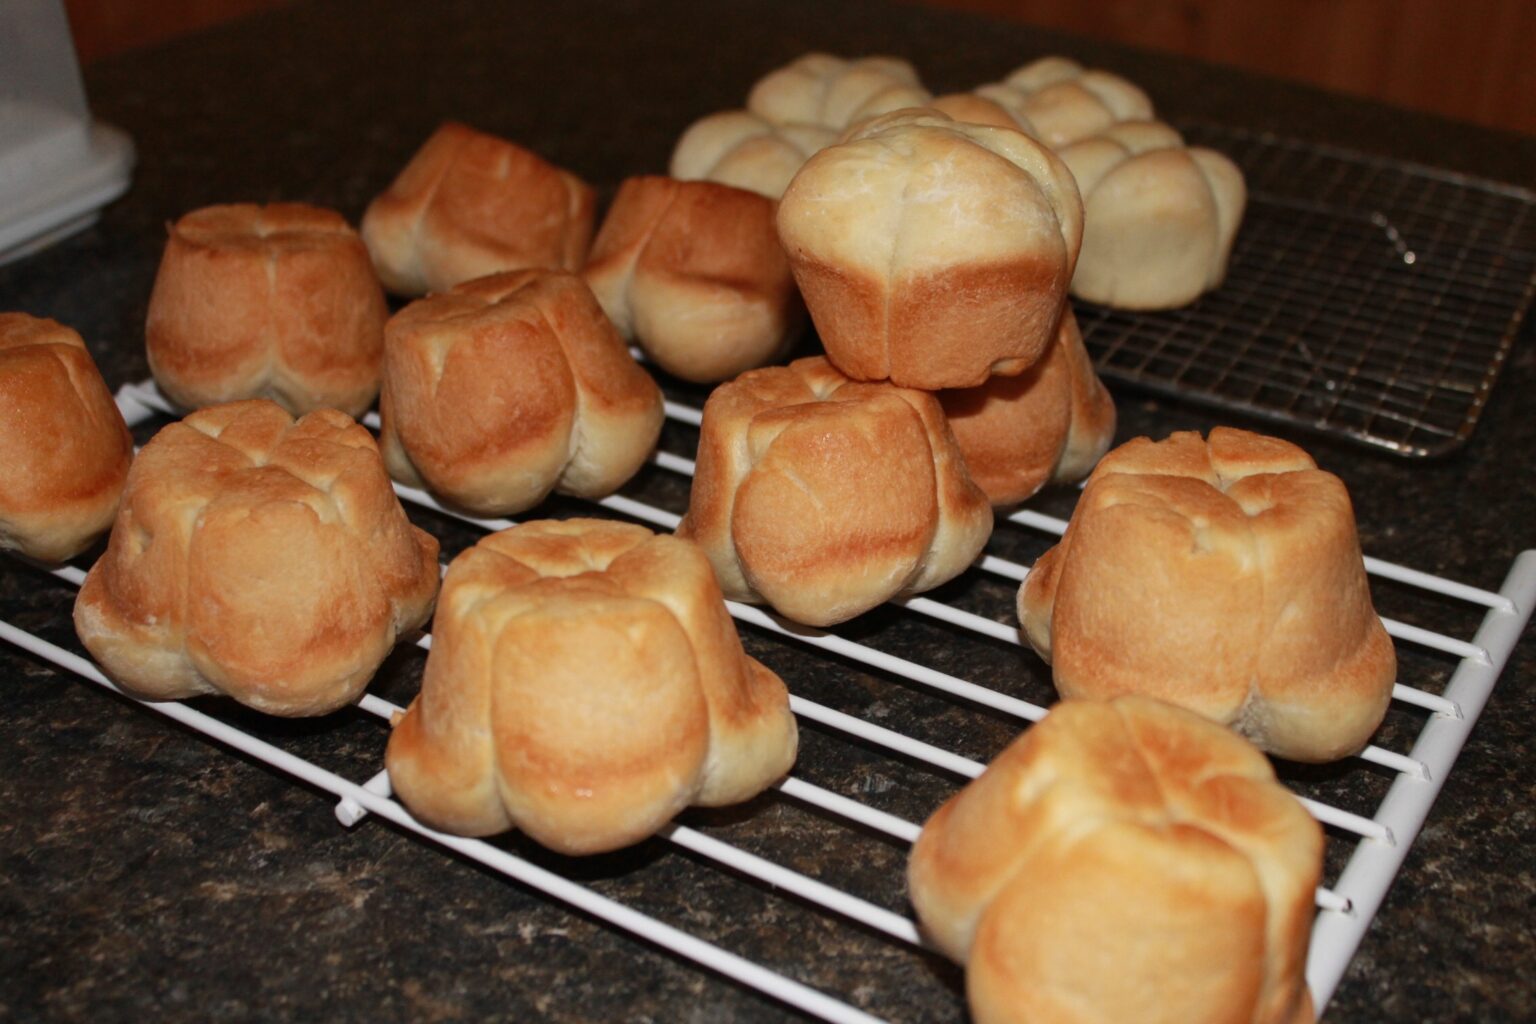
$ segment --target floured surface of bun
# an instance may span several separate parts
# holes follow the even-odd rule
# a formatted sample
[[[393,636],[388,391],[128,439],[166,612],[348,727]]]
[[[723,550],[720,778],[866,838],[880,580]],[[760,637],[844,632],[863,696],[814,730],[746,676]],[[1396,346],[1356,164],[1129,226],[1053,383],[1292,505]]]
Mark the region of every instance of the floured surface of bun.
[[[332,211],[296,203],[218,205],[196,210],[173,223],[150,300],[146,329],[147,362],[160,388],[179,405],[193,409],[242,399],[269,398],[296,415],[328,407],[359,416],[378,393],[386,304],[363,243],[342,217]]]
[[[705,406],[690,506],[678,533],[700,542],[728,598],[767,603],[792,620],[818,626],[844,621],[898,595],[924,591],[955,577],[973,561],[990,535],[993,517],[985,496],[970,479],[936,399],[930,394],[885,384],[853,383],[817,356],[748,373],[714,390]]]
[[[628,178],[621,186],[597,238],[584,276],[607,314],[625,337],[632,339],[664,370],[689,382],[714,383],[783,358],[804,324],[804,310],[774,225],[775,202],[754,192],[706,181],[681,181],[657,175]]]
[[[1086,476],[1112,443],[1116,421],[1114,403],[1098,377],[1087,354],[1075,316],[1069,308],[1063,314],[1055,341],[1044,358],[1024,373],[1014,377],[994,377],[979,388],[943,391],[938,396],[972,478],[996,507],[1025,501],[1048,483],[1076,482]]]
[[[518,145],[451,121],[437,128],[385,192],[372,201],[363,218],[361,232],[381,280],[390,291],[409,296],[447,290],[458,283],[502,271],[530,268],[580,270],[592,239],[596,194],[584,181]]]
[[[79,334],[57,322],[20,313],[0,313],[0,474],[0,546],[48,562],[62,561],[84,550],[111,525],[132,457],[132,440],[122,416]]]
[[[1322,830],[1277,780],[1267,759],[1243,739],[1186,711],[1146,698],[1128,697],[1109,702],[1065,701],[1030,728],[926,823],[909,861],[909,893],[924,928],[944,953],[967,966],[966,984],[972,1015],[979,1024],[1237,1024],[1303,1024],[1314,1019],[1303,972],[1323,849]]]
[[[452,503],[481,515],[506,515],[535,506],[553,490],[591,499],[610,495],[641,467],[656,443],[663,417],[662,395],[653,380],[635,362],[582,279],[565,271],[523,270],[480,278],[410,304],[388,321],[379,446],[392,476],[413,486],[426,486]]]
[[[869,121],[809,160],[787,189],[778,211],[778,228],[797,281],[831,361],[847,376],[925,389],[978,386],[994,373],[1014,375],[1034,364],[1053,339],[1081,242],[1083,208],[1069,170],[1046,148],[1018,130],[959,122],[932,110],[904,110]]]
[[[1019,593],[1019,616],[1028,641],[1050,662],[1062,696],[1105,699],[1136,692],[1176,703],[1237,730],[1271,753],[1302,761],[1328,761],[1361,750],[1382,720],[1390,700],[1396,667],[1393,645],[1373,608],[1348,493],[1337,477],[1319,470],[1305,452],[1290,443],[1234,429],[1216,428],[1207,440],[1184,431],[1161,442],[1138,438],[1109,453],[1093,472],[1062,540],[1035,564]]]
[[[356,699],[400,634],[421,625],[430,613],[438,582],[437,541],[408,522],[392,490],[370,433],[337,410],[320,410],[296,421],[273,403],[256,400],[207,408],[161,430],[134,460],[107,550],[86,576],[74,609],[75,628],[84,644],[112,678],[140,697],[167,700],[220,692],[261,711],[289,716],[322,714]]]
[[[520,828],[541,844],[567,854],[586,854],[619,848],[648,837],[687,805],[721,806],[749,799],[788,771],[796,753],[797,733],[783,681],[744,652],[707,561],[692,543],[627,524],[596,520],[531,522],[488,537],[455,559],[445,579],[421,692],[392,734],[385,759],[395,792],[417,817],[447,832],[479,836]]]

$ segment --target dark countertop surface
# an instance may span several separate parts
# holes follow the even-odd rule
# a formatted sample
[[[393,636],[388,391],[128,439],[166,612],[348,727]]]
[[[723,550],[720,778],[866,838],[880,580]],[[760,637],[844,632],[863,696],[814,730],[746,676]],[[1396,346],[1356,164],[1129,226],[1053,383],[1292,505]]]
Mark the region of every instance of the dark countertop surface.
[[[808,50],[905,55],[937,92],[993,81],[1033,57],[1061,51],[1143,83],[1164,116],[1269,130],[1524,184],[1536,184],[1536,142],[1189,62],[1100,46],[1007,24],[877,3],[501,3],[348,0],[302,5],[96,65],[86,77],[95,115],[130,132],[139,150],[132,189],[92,229],[0,272],[0,307],[55,317],[83,333],[112,387],[147,377],[140,332],[167,221],[208,202],[288,199],[333,206],[353,221],[439,121],[453,117],[525,144],[597,185],[605,199],[626,174],[663,170],[677,134],[698,115],[741,104],[755,78]],[[66,1020],[796,1020],[788,1008],[375,820],[344,830],[325,795],[9,646],[0,645],[0,678],[9,702],[0,727],[0,1018]],[[1329,1021],[1536,1019],[1531,967],[1536,961],[1536,646],[1526,633],[1328,1011]],[[885,1018],[932,1021],[964,1019],[960,972],[659,841],[582,862],[561,860],[513,836],[505,848]],[[1404,461],[1338,441],[1288,433],[1351,486],[1367,554],[1496,590],[1520,550],[1535,546],[1536,350],[1527,323],[1469,445],[1441,461]],[[744,628],[747,646],[805,696],[981,760],[1014,736],[1017,722]],[[683,817],[704,831],[904,913],[904,849],[771,793],[740,809]],[[888,607],[849,625],[854,638],[1042,704],[1053,699],[1047,672],[1028,651],[969,638]],[[804,725],[797,776],[920,822],[959,781]],[[381,767],[385,730],[353,709],[313,722],[272,722],[213,701],[199,706],[359,782]],[[73,649],[70,586],[35,569],[0,559],[0,618]],[[1323,769],[1282,769],[1300,790],[1368,813],[1391,779],[1355,761]],[[1117,388],[1122,438],[1243,420]],[[1385,614],[1470,638],[1478,616],[1378,583],[1377,605]],[[1012,588],[972,573],[943,591],[944,599],[1011,622]],[[416,690],[423,655],[403,648],[388,661],[373,691],[402,703]],[[650,468],[626,492],[681,512],[687,483]],[[1400,677],[1432,689],[1454,668],[1450,658],[1408,653]],[[1028,562],[1048,544],[1027,530],[1001,529],[990,550]],[[1377,742],[1404,752],[1423,717],[1395,707]],[[465,527],[413,510],[451,554],[474,540]],[[1040,496],[1034,507],[1064,515],[1071,490]],[[663,446],[688,455],[694,436],[673,425]],[[1350,844],[1332,837],[1328,877],[1335,876]],[[573,514],[584,506],[555,501],[550,514]]]

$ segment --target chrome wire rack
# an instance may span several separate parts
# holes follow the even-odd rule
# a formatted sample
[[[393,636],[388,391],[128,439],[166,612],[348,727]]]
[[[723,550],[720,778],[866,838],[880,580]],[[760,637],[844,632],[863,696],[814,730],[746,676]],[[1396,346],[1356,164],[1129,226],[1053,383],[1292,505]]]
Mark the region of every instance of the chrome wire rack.
[[[1141,387],[1317,432],[1337,434],[1408,457],[1449,453],[1469,438],[1536,294],[1536,193],[1448,172],[1228,127],[1197,125],[1184,129],[1188,142],[1220,150],[1240,165],[1248,181],[1249,202],[1223,285],[1182,310],[1136,314],[1076,303],[1085,342],[1101,375]]]
[[[1372,745],[1350,762],[1345,788],[1389,775],[1383,796],[1369,787],[1341,801],[1310,792],[1306,780],[1286,780],[1328,833],[1329,858],[1311,939],[1306,977],[1320,1013],[1329,1001],[1526,625],[1536,598],[1535,550],[1520,554],[1498,593],[1367,558],[1367,568],[1378,584],[1404,587],[1425,596],[1432,608],[1452,601],[1481,620],[1470,639],[1386,619],[1400,653],[1427,652],[1450,668],[1443,688],[1433,676],[1400,681],[1394,689],[1394,712],[1410,716],[1409,750]],[[391,795],[388,777],[376,763],[356,765],[344,776],[209,713],[176,701],[142,705],[335,797],[337,818],[350,828],[372,814],[589,915],[818,1019],[848,1023],[881,1020],[861,1006],[883,985],[880,975],[862,976],[854,992],[822,991],[790,976],[794,971],[731,950],[720,936],[685,930],[597,891],[589,885],[489,842],[442,835],[419,823]],[[907,907],[900,872],[887,879],[887,891],[857,895],[837,858],[825,858],[810,871],[788,866],[710,834],[712,829],[672,823],[660,835],[703,864],[764,886],[771,899],[793,898],[813,911],[919,955],[929,947]],[[1046,714],[1042,705],[882,649],[883,626],[854,638],[790,624],[758,608],[732,603],[729,608],[773,666],[773,653],[805,648],[855,664],[875,676],[894,702],[924,690],[970,714],[1007,717],[1021,730]],[[901,781],[920,771],[947,774],[951,791],[984,770],[980,761],[815,701],[798,692],[808,680],[784,671],[795,715],[841,742],[859,745],[888,760],[887,774]],[[884,811],[864,788],[816,784],[797,770],[772,796],[815,810],[829,829],[855,833],[848,842],[906,846],[917,837],[921,824]],[[918,616],[943,623],[963,643],[1020,644],[1011,604],[977,612],[927,596],[899,601],[894,617]],[[90,660],[1,621],[0,637],[104,688],[117,689]],[[151,383],[121,388],[117,399],[131,425],[175,413]],[[669,530],[678,522],[678,513],[622,494],[596,503],[608,512]],[[1000,520],[998,536],[1026,532],[1047,543],[1066,527],[1060,518],[1023,510]],[[1012,589],[1028,574],[1025,565],[989,552],[970,570]],[[401,499],[418,514],[454,516],[421,491],[396,486]],[[358,704],[385,729],[399,706],[369,693]],[[690,475],[694,465],[686,457],[660,452],[652,460],[665,473]],[[697,426],[699,410],[669,401],[666,412],[676,423]],[[74,566],[53,573],[78,586],[85,574]],[[508,520],[468,520],[483,531],[506,528]],[[964,1017],[961,996],[948,994],[952,1019]]]

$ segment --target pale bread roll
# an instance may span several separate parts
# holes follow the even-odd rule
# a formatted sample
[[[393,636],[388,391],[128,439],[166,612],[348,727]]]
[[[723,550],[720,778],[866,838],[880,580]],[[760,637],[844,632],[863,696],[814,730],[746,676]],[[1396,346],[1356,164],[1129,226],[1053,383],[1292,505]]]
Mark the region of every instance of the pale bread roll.
[[[387,189],[369,204],[360,229],[383,285],[396,294],[415,296],[501,271],[530,268],[581,269],[591,241],[595,216],[595,192],[586,182],[521,146],[449,121],[435,131]]]
[[[1086,210],[1083,245],[1071,287],[1072,294],[1087,301],[1120,309],[1149,310],[1181,307],[1222,282],[1247,199],[1243,174],[1229,158],[1208,148],[1186,147],[1177,132],[1160,122],[1127,121],[1089,138],[1062,147],[1057,153],[1075,176]]]
[[[945,954],[966,965],[966,992],[976,1024],[1304,1024],[1314,1018],[1303,973],[1324,844],[1320,827],[1279,782],[1266,758],[1241,738],[1188,712],[1147,698],[1125,697],[1110,702],[1066,701],[1058,704],[928,820],[912,851],[908,874],[911,899],[925,930]]]
[[[454,505],[484,516],[506,515],[532,508],[553,491],[588,498],[610,495],[635,474],[653,450],[663,419],[662,396],[654,381],[635,362],[581,277],[560,271],[520,270],[477,279],[406,305],[386,326],[385,378],[381,398],[380,449],[392,477],[415,487],[427,487]]]
[[[1050,147],[1056,148],[1099,133],[1121,121],[1151,119],[1154,107],[1144,91],[1124,78],[1102,70],[1089,70],[1065,57],[1045,57],[1015,70],[1002,82],[979,87],[975,93],[1008,109],[1024,124],[1028,132]]]
[[[107,550],[87,574],[73,612],[78,636],[108,674],[130,692],[147,699],[177,699],[220,692],[260,711],[287,716],[324,714],[356,699],[400,634],[421,625],[430,613],[438,582],[437,541],[410,524],[396,499],[370,433],[337,410],[321,409],[296,421],[272,402],[254,400],[206,408],[160,430],[134,460]]]
[[[746,110],[731,110],[709,115],[692,124],[678,141],[670,162],[669,176],[681,180],[707,180],[758,193],[776,201],[807,158],[836,140],[837,134],[833,129],[813,124],[775,124]]]
[[[12,550],[48,562],[63,561],[83,551],[111,525],[132,458],[132,440],[120,412],[78,332],[53,321],[19,313],[0,313],[0,467],[0,550]]]
[[[1113,401],[1098,377],[1087,354],[1075,316],[1069,308],[1063,314],[1055,341],[1045,357],[1024,373],[1014,377],[994,377],[978,388],[945,391],[937,393],[971,476],[995,507],[1012,505],[1026,500],[1048,483],[1076,482],[1086,476],[1112,443],[1116,419]]]
[[[640,176],[623,182],[598,234],[584,277],[622,335],[637,342],[651,360],[672,375],[694,382],[714,383],[781,359],[789,351],[806,317],[774,225],[775,202],[760,194],[707,181],[683,181],[657,176]]]
[[[797,281],[830,360],[847,376],[925,389],[978,386],[993,374],[1015,375],[1033,365],[1053,340],[1081,242],[1083,208],[1069,170],[1046,148],[1018,130],[958,122],[933,110],[904,110],[868,121],[808,161],[787,189],[778,211],[778,228]]]
[[[750,91],[747,104],[749,111],[775,124],[813,124],[839,131],[859,121],[903,108],[923,105],[930,97],[911,64],[902,59],[885,56],[846,59],[822,53],[809,53],[761,78]]]
[[[1271,754],[1318,763],[1360,751],[1381,721],[1390,702],[1396,667],[1393,645],[1372,605],[1350,501],[1343,484],[1293,444],[1243,431],[1216,427],[1208,439],[1183,431],[1159,443],[1140,437],[1110,452],[1094,470],[1060,543],[1038,560],[1019,593],[1019,619],[1031,645],[1052,664],[1055,683],[1063,696],[1105,699],[1132,693],[1149,695],[1189,708],[1246,736]]]
[[[646,838],[688,805],[717,806],[748,800],[788,771],[796,755],[797,733],[784,684],[773,672],[745,654],[708,563],[695,546],[675,537],[654,535],[640,526],[597,520],[528,523],[486,538],[454,560],[445,579],[421,691],[391,735],[385,760],[395,792],[417,817],[446,832],[483,837],[517,827],[545,846],[569,855],[618,849]]]
[[[820,356],[753,371],[715,389],[705,405],[689,509],[677,532],[698,542],[708,556],[728,598],[768,604],[790,619],[819,627],[844,621],[899,595],[922,592],[950,580],[969,566],[989,538],[993,517],[985,496],[971,480],[935,397],[884,383],[852,383]]]
[[[150,298],[146,329],[146,350],[150,368],[160,389],[179,405],[191,409],[249,398],[269,398],[296,415],[327,407],[360,416],[378,392],[387,306],[362,241],[341,216],[330,210],[294,203],[217,205],[193,211],[173,224]]]

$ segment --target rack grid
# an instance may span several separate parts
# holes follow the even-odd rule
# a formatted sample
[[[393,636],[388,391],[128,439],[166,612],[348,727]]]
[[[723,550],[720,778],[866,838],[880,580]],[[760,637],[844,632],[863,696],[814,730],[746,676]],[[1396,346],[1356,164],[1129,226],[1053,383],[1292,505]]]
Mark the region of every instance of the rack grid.
[[[1250,197],[1222,287],[1179,310],[1135,313],[1076,303],[1085,342],[1100,374],[1150,390],[1323,433],[1337,434],[1405,456],[1441,456],[1469,438],[1536,294],[1536,192],[1435,169],[1224,126],[1194,125],[1184,128],[1188,142],[1221,150],[1242,167]]]
[[[1358,758],[1394,775],[1388,791],[1369,815],[1297,794],[1328,831],[1330,845],[1350,844],[1347,862],[1334,881],[1319,889],[1306,976],[1319,1013],[1327,1006],[1536,605],[1536,549],[1519,554],[1497,593],[1366,558],[1369,573],[1482,610],[1482,622],[1470,640],[1388,619],[1384,623],[1398,645],[1429,649],[1458,660],[1443,692],[1398,682],[1393,703],[1423,717],[1410,751],[1403,753],[1371,745]],[[176,701],[143,705],[336,797],[336,816],[350,828],[371,814],[818,1019],[843,1022],[879,1021],[848,999],[812,988],[695,934],[676,928],[490,843],[444,835],[419,824],[391,795],[386,773],[373,770],[361,781],[334,773],[202,711]],[[857,923],[895,943],[926,950],[927,942],[911,917],[675,822],[662,831],[662,838],[708,862],[792,895],[820,912]],[[840,636],[790,624],[756,607],[729,602],[734,618],[787,644],[817,647],[897,680],[1018,719],[1021,728],[1045,715],[1044,707]],[[791,708],[799,718],[877,749],[899,764],[913,762],[948,772],[962,782],[980,774],[984,764],[796,695],[791,680]],[[921,825],[791,775],[777,786],[780,795],[904,845],[915,840]],[[994,641],[1019,645],[1016,626],[923,596],[897,602],[906,611]],[[1,621],[0,638],[105,688],[121,693],[89,660]],[[176,413],[151,382],[120,388],[117,402],[131,425]],[[610,512],[668,530],[677,524],[677,513],[619,494],[596,503]],[[504,529],[511,521],[471,519],[442,508],[426,493],[396,485],[401,499],[416,508],[456,517],[484,530]],[[1059,537],[1066,521],[1028,510],[1009,515],[999,526]],[[1015,584],[1028,575],[1026,566],[986,553],[972,570]],[[358,705],[386,727],[400,707],[367,693]],[[685,457],[660,451],[652,461],[666,472],[691,475],[693,463]],[[698,425],[698,409],[668,401],[667,416],[678,423]],[[78,587],[85,573],[68,565],[53,573]],[[903,893],[883,893],[885,904],[904,905]]]

